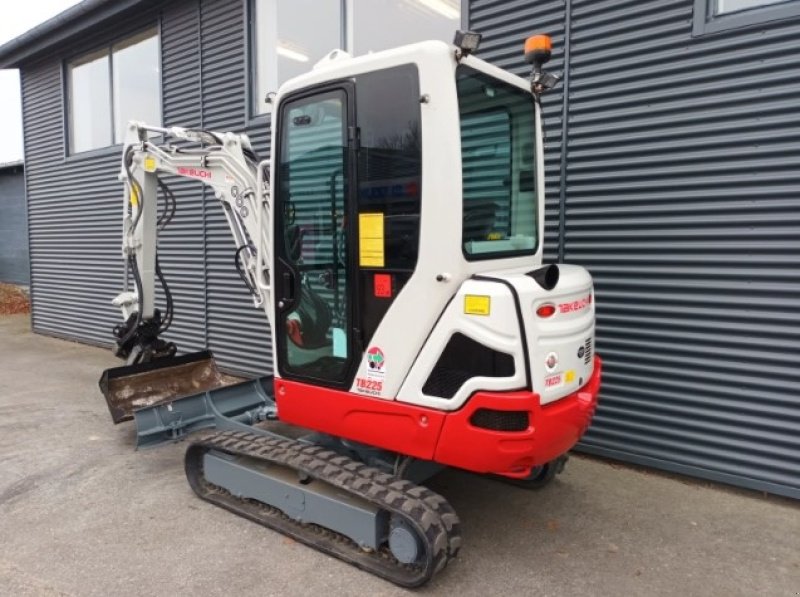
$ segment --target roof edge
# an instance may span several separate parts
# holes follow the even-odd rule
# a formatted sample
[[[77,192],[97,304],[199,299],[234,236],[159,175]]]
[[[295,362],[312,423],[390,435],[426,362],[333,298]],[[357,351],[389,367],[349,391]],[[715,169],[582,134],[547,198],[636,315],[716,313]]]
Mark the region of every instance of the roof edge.
[[[17,168],[20,167],[24,169],[24,160],[15,160],[17,161],[4,162],[0,162],[0,171]]]
[[[80,33],[139,4],[144,4],[147,0],[84,0],[15,38],[0,47],[0,69],[11,68],[18,68],[26,61],[49,48],[76,36]]]

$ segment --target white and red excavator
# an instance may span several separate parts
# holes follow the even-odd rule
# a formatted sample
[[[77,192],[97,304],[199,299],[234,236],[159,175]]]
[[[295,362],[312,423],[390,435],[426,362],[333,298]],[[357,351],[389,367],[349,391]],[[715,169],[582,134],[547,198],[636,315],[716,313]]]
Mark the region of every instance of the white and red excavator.
[[[428,41],[355,58],[335,49],[305,74],[286,82],[272,98],[271,159],[259,161],[246,135],[129,123],[120,176],[125,185],[123,254],[132,287],[114,299],[124,318],[114,331],[116,352],[128,365],[105,371],[100,383],[115,422],[135,419],[138,446],[152,446],[204,430],[187,449],[185,466],[190,485],[200,497],[402,586],[420,586],[459,552],[461,539],[459,518],[445,499],[421,484],[444,467],[455,467],[533,488],[546,484],[563,466],[566,454],[586,431],[595,410],[602,365],[593,351],[595,316],[592,278],[581,266],[542,264],[544,221],[544,154],[540,98],[558,79],[542,69],[552,50],[549,36],[535,35],[524,43],[532,78],[527,81],[473,56],[481,36],[458,31],[454,45]],[[176,346],[163,338],[175,312],[166,274],[159,265],[157,237],[180,207],[165,180],[165,176],[196,180],[212,188],[233,234],[232,259],[256,306],[266,313],[274,359],[274,375],[244,382],[220,372],[210,352],[179,355]],[[277,432],[271,420],[310,430],[295,438]],[[156,305],[156,285],[162,286],[161,310]]]

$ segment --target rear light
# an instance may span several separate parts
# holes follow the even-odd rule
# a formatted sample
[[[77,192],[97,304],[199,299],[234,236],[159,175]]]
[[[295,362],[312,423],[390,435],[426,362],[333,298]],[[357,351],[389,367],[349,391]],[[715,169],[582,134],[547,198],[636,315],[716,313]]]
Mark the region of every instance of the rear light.
[[[536,313],[539,317],[546,318],[550,317],[555,313],[556,309],[555,305],[551,304],[544,304],[537,308]]]

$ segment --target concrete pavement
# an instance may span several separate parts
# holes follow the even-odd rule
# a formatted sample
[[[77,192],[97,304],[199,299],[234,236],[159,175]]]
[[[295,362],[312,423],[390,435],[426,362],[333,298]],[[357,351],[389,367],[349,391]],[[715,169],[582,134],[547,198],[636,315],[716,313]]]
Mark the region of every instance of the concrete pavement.
[[[27,316],[0,317],[0,595],[356,595],[397,595],[410,593],[194,498],[181,470],[184,445],[180,444],[134,453],[132,425],[113,426],[96,383],[102,369],[120,364],[108,351],[29,333]],[[469,595],[800,595],[800,503],[717,487],[573,456],[565,472],[543,491],[530,492],[456,471],[444,472],[430,486],[447,497],[462,517],[465,545],[458,559],[418,594]]]

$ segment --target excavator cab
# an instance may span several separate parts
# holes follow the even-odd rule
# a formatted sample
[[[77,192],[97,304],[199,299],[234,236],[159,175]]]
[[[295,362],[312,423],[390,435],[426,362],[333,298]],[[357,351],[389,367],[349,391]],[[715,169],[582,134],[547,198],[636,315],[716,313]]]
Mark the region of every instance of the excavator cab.
[[[549,55],[549,38],[533,37],[525,51],[535,68],[529,82],[474,57],[465,41],[457,49],[441,42],[425,42],[356,58],[336,49],[309,72],[285,83],[272,100],[272,159],[258,164],[247,138],[207,131],[179,133],[210,144],[210,149],[190,151],[176,146],[156,147],[134,126],[124,152],[122,173],[131,203],[124,248],[138,293],[116,331],[119,347],[131,347],[128,367],[111,370],[104,377],[103,390],[116,421],[129,418],[140,394],[152,394],[151,378],[186,378],[154,403],[173,401],[184,389],[213,390],[227,381],[208,352],[182,356],[183,367],[170,369],[176,347],[160,339],[173,315],[169,289],[157,262],[155,234],[169,222],[155,210],[157,188],[168,200],[171,195],[158,177],[159,170],[199,180],[214,188],[234,232],[237,269],[271,324],[275,378],[310,396],[323,389],[454,411],[466,400],[475,372],[453,366],[446,347],[456,333],[469,339],[462,363],[513,360],[513,367],[490,367],[477,376],[508,379],[483,385],[498,389],[524,387],[544,391],[557,384],[564,396],[590,377],[594,362],[568,358],[570,383],[546,382],[552,371],[526,349],[526,337],[542,333],[530,307],[522,308],[508,333],[515,339],[513,348],[476,324],[507,326],[491,306],[528,300],[537,303],[591,298],[591,281],[585,274],[562,267],[559,290],[527,284],[542,260],[544,168],[539,98],[549,77],[540,67]],[[588,309],[571,343],[590,342],[593,331],[593,311]],[[153,277],[161,282],[167,302],[163,319],[154,305]],[[461,385],[431,394],[442,375]],[[466,301],[463,308],[443,327],[454,302]],[[548,349],[561,350],[556,341]]]
[[[123,164],[123,178],[130,181],[133,220],[147,220],[147,187],[155,188],[149,166],[201,180],[215,188],[235,235],[237,268],[271,323],[275,377],[312,394],[319,388],[454,410],[462,399],[426,393],[424,388],[441,387],[436,376],[472,380],[470,371],[446,366],[445,344],[431,349],[430,339],[459,333],[481,348],[464,355],[463,363],[486,361],[481,354],[510,354],[508,346],[475,327],[475,303],[503,302],[501,284],[508,284],[519,301],[518,282],[498,282],[495,273],[527,273],[541,264],[543,227],[543,151],[538,99],[546,74],[540,68],[548,50],[536,40],[526,51],[535,66],[530,83],[475,58],[466,45],[457,49],[440,42],[425,42],[357,58],[336,49],[309,72],[285,83],[272,101],[272,161],[256,166],[265,183],[237,179],[236,163],[219,172],[209,166],[220,152],[202,154],[192,162],[185,150],[135,152],[147,142],[128,143]],[[194,365],[170,369],[175,346],[165,343],[171,351],[131,352],[166,356],[108,371],[102,386],[115,420],[129,419],[137,402],[129,395],[152,394],[151,380],[155,374],[165,379],[187,378],[150,405],[175,400],[184,389],[213,390],[228,383],[208,352],[180,357]],[[120,345],[164,346],[158,309],[135,309],[117,329]],[[516,350],[514,372],[502,387],[543,386],[549,370],[531,362],[531,355]],[[485,288],[462,311],[452,331],[435,331],[450,303],[470,295],[468,285],[480,277],[495,277],[495,286],[488,295]],[[137,234],[128,253],[134,273],[146,271],[147,228],[140,224],[130,235]],[[562,289],[567,296],[592,292],[583,275],[568,283],[562,269]],[[529,316],[524,310],[514,335],[523,348]],[[226,149],[221,134],[202,132],[205,141]],[[248,167],[254,167],[246,137],[239,149]],[[590,376],[591,361],[573,374],[576,383]],[[155,257],[150,257],[166,296],[170,295]],[[591,337],[589,315],[580,334]],[[524,291],[536,301],[554,297],[539,297],[534,289]],[[493,319],[490,305],[483,314],[485,324]],[[501,378],[502,368],[483,372]],[[165,319],[172,320],[172,309],[168,300]],[[179,158],[189,166],[166,163]],[[268,185],[269,199],[258,196]]]

